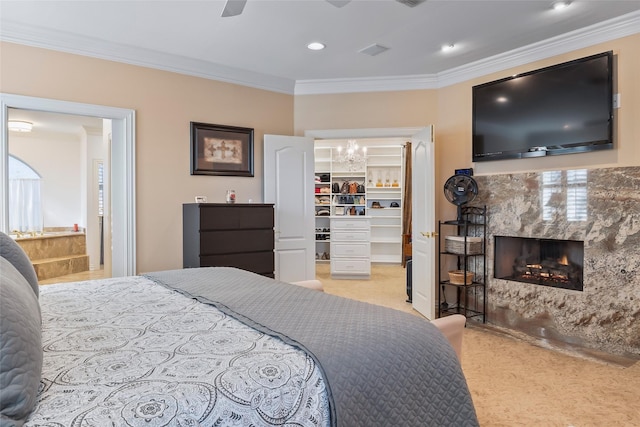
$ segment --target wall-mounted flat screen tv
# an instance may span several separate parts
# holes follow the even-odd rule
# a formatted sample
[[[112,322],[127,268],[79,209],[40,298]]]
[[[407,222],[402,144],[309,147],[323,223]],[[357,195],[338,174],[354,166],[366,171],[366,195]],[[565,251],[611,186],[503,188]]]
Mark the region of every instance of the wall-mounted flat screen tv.
[[[483,84],[473,87],[472,150],[473,162],[566,154],[613,148],[613,53],[610,51],[595,55]]]

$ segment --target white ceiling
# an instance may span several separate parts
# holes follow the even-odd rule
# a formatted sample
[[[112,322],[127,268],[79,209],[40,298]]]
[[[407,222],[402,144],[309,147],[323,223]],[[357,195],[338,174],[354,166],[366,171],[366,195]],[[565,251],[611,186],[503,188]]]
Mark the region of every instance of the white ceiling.
[[[468,78],[470,72],[487,73],[640,31],[640,0],[576,0],[566,9],[554,12],[551,0],[484,1],[432,0],[411,8],[393,0],[353,0],[340,9],[323,0],[249,0],[240,16],[221,18],[224,0],[178,1],[100,0],[64,1],[0,0],[0,38],[4,40],[163,69],[287,93],[318,93],[438,87]],[[357,52],[375,43],[388,47],[387,51],[376,56],[368,56]],[[327,45],[324,51],[314,52],[306,49],[306,43],[319,40]],[[448,53],[441,52],[441,46],[454,43],[456,48]]]
[[[78,137],[83,130],[94,133],[102,131],[103,121],[101,118],[38,111],[9,108],[8,113],[8,120],[26,121],[33,124],[32,132],[35,134],[53,133],[58,134],[66,134]],[[27,136],[30,134],[23,134],[19,132],[11,132],[9,136]]]

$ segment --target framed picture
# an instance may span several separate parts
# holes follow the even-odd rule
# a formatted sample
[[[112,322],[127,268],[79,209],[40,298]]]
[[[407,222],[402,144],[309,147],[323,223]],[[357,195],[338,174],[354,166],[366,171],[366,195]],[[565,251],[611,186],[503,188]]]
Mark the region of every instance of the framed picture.
[[[191,175],[221,175],[254,177],[253,163],[253,141],[254,129],[220,125],[191,122]]]

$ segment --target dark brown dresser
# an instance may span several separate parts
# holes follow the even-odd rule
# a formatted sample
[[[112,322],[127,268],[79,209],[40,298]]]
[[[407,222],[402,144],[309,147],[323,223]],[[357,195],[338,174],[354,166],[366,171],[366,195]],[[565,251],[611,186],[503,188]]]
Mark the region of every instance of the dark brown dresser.
[[[218,266],[235,267],[274,278],[274,204],[238,204],[194,203],[183,205],[183,268]]]

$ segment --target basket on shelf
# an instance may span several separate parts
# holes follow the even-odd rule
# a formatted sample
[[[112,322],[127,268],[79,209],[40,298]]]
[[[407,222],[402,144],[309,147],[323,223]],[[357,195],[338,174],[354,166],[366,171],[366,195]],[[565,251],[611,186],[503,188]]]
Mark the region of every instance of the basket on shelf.
[[[465,254],[465,236],[445,236],[445,251],[456,254]],[[479,254],[482,253],[482,237],[466,237],[466,254],[469,255]]]
[[[468,285],[472,283],[474,277],[474,273],[469,271],[466,272],[466,284],[465,281],[465,272],[461,270],[454,270],[448,272],[449,278],[451,284],[464,285]]]

